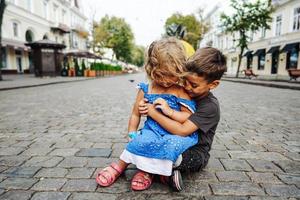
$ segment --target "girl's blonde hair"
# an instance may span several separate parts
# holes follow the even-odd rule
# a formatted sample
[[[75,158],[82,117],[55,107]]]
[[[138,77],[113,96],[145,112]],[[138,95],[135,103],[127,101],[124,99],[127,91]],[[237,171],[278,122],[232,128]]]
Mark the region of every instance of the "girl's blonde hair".
[[[170,37],[172,38],[166,38],[156,41],[152,42],[148,50],[147,57],[146,55],[145,70],[149,79],[153,81],[153,80],[165,82],[167,77],[176,77],[180,78],[182,73],[185,71],[186,53],[183,45],[178,39]]]

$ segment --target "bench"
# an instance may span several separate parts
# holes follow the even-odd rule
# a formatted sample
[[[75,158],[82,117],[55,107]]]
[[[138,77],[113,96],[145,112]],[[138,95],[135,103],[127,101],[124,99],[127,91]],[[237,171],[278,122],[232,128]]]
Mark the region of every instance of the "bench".
[[[252,76],[253,78],[253,76],[256,77],[259,75],[253,73],[252,69],[247,69],[243,70],[243,71],[245,75],[246,78],[247,76],[250,80]]]
[[[294,78],[295,82],[299,76],[300,78],[300,69],[288,69],[289,77],[290,75],[290,80],[293,80]]]

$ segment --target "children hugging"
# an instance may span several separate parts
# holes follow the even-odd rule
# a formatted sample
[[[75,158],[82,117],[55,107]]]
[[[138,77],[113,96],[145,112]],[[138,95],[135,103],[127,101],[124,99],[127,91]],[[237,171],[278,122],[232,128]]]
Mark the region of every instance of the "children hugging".
[[[138,170],[131,182],[131,189],[140,191],[148,189],[152,185],[154,176],[157,175],[162,183],[167,184],[176,191],[181,191],[184,187],[181,175],[181,172],[190,172],[202,170],[207,165],[209,158],[209,153],[220,117],[220,112],[218,100],[210,91],[218,86],[221,78],[226,68],[226,60],[224,56],[221,52],[214,48],[209,47],[200,49],[191,57],[187,59],[184,47],[178,39],[172,38],[166,38],[154,42],[149,46],[145,66],[145,70],[149,80],[149,84],[143,83],[138,84],[139,89],[137,95],[128,124],[128,133],[132,138],[120,156],[118,163],[113,162],[107,167],[101,170],[96,176],[96,180],[99,185],[105,187],[112,185],[125,170],[129,164],[135,164]],[[142,129],[137,134],[141,116],[147,116],[146,120]]]

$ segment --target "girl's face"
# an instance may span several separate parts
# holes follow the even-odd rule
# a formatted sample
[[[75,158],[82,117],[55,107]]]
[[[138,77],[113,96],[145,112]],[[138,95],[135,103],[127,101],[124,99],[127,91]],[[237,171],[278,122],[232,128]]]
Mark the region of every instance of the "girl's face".
[[[155,83],[163,87],[168,88],[174,85],[178,85],[179,79],[178,77],[170,76],[164,76],[163,78],[156,80],[154,80]]]

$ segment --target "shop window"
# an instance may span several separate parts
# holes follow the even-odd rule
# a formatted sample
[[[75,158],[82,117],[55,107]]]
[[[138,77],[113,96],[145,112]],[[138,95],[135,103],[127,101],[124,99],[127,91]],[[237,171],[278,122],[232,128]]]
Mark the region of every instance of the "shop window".
[[[264,70],[265,62],[265,53],[260,53],[262,54],[258,55],[258,70]]]

